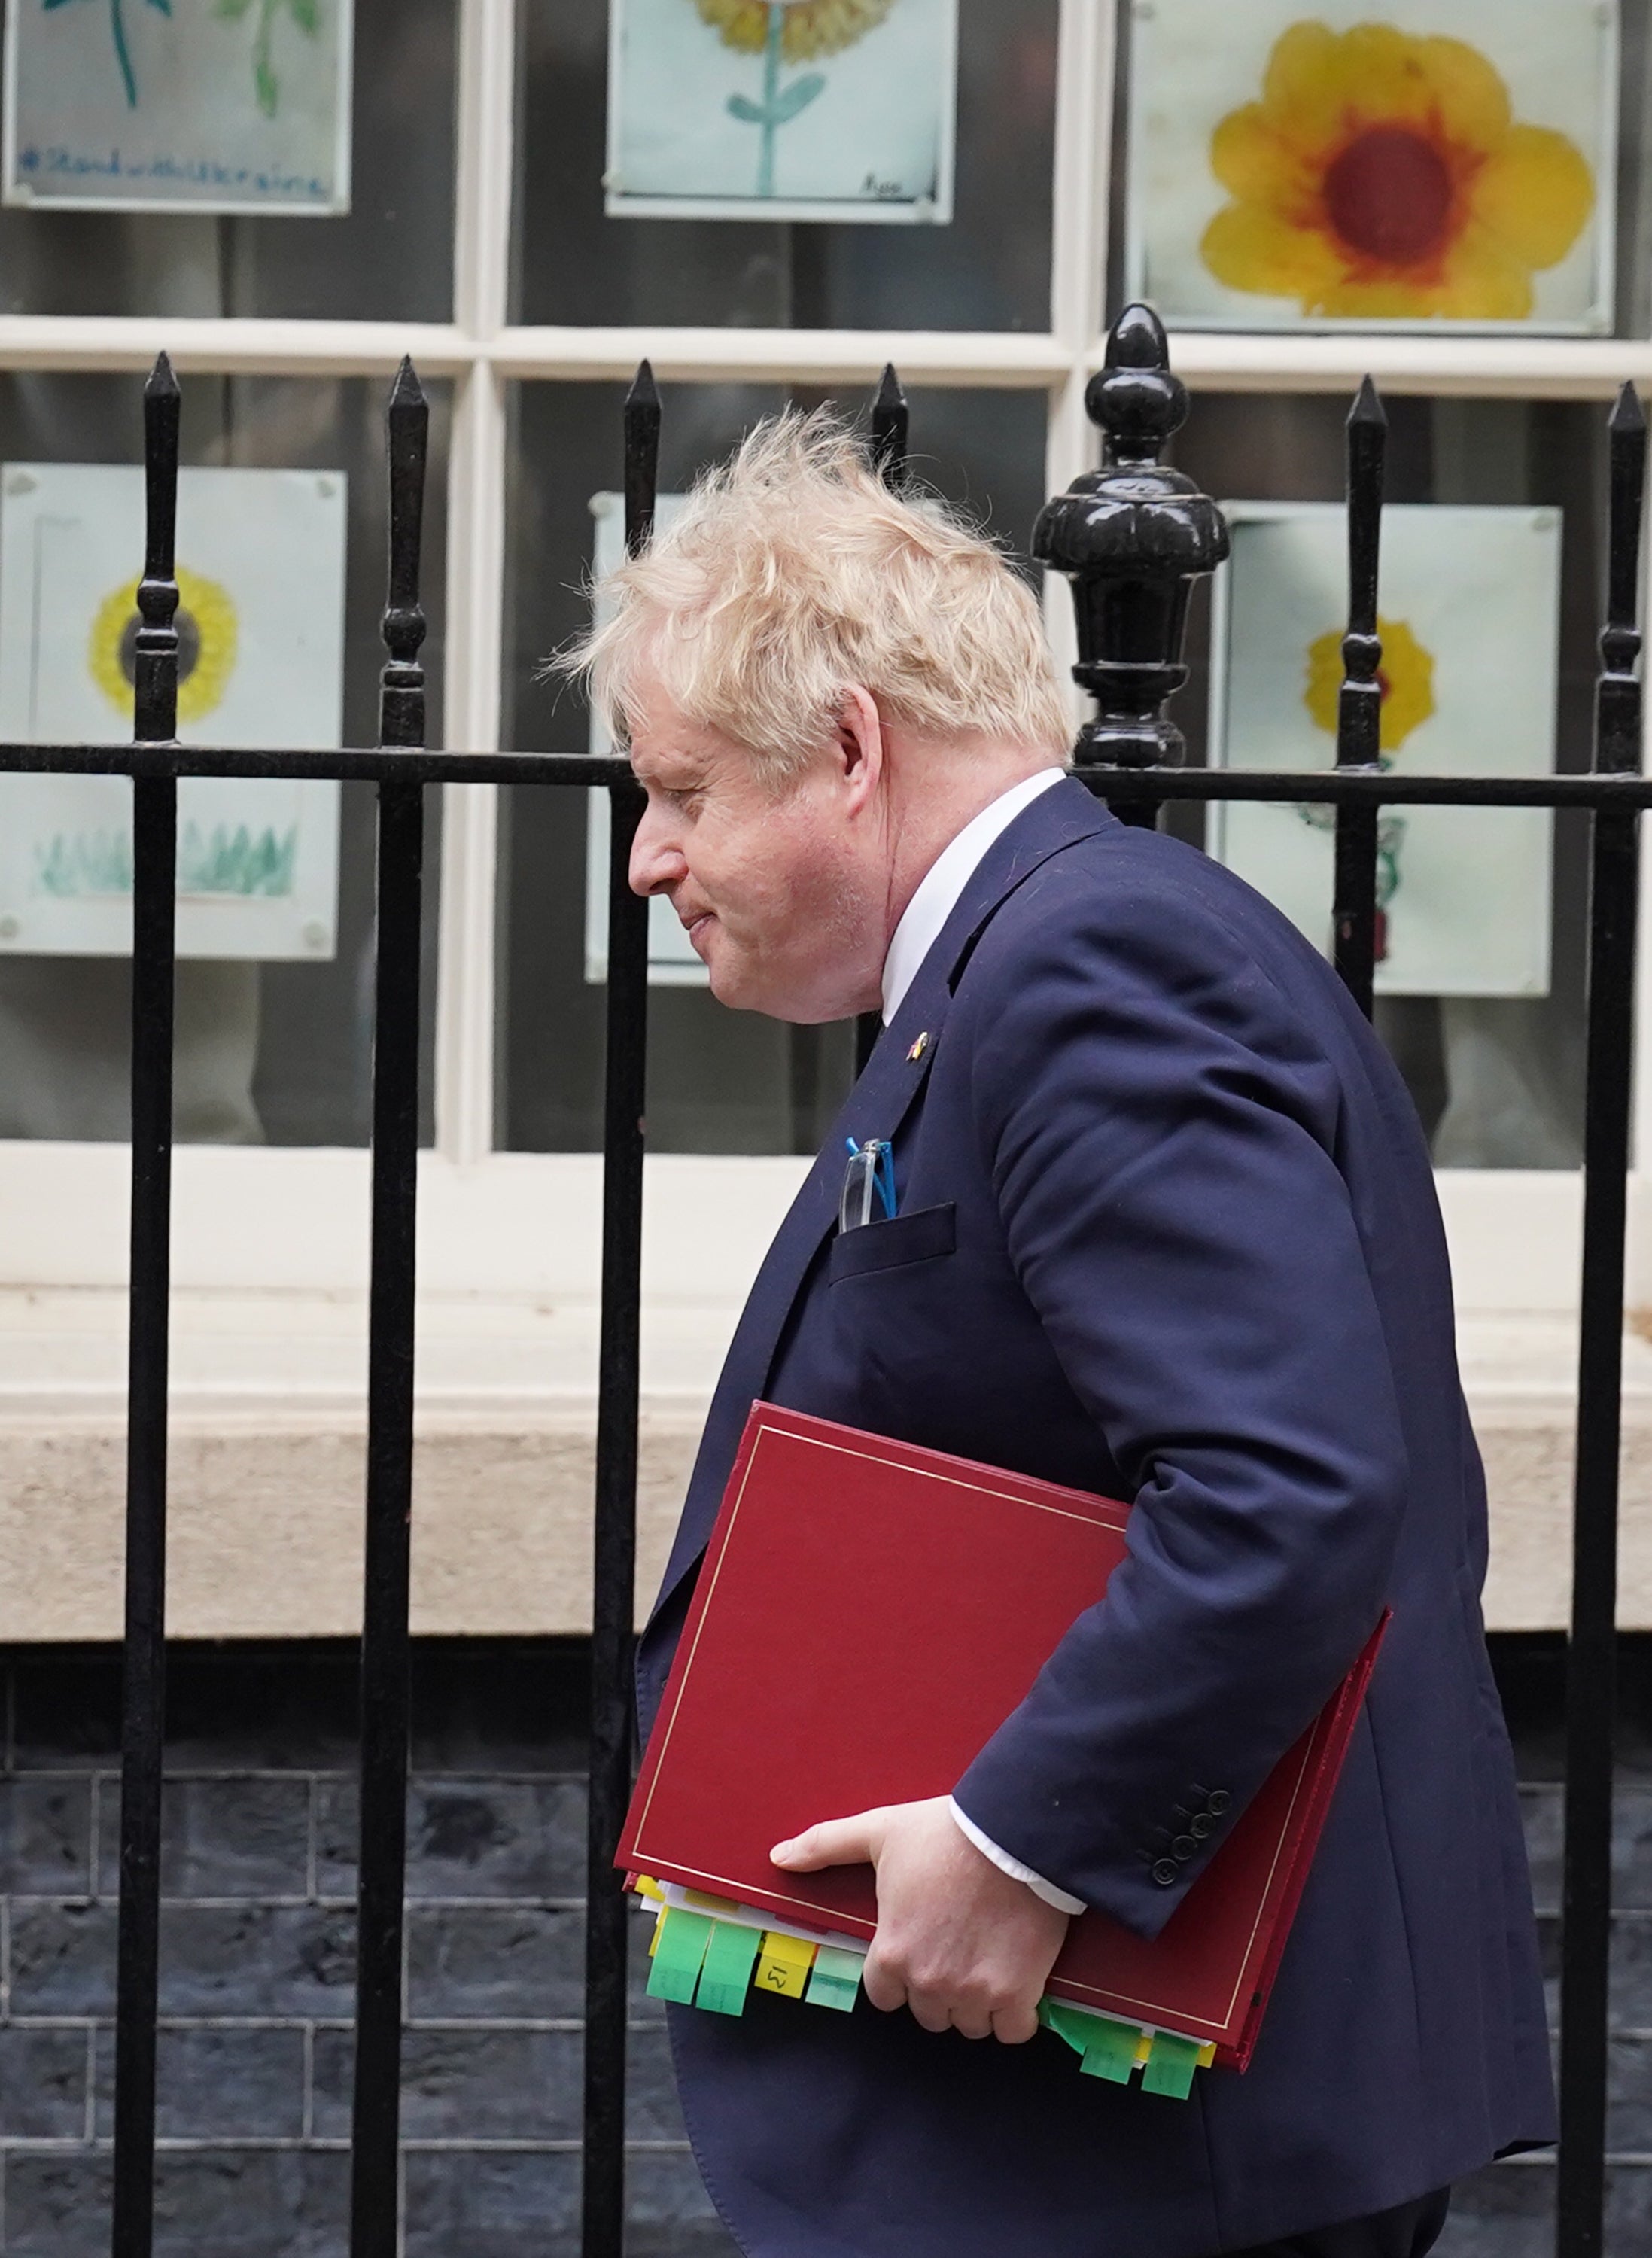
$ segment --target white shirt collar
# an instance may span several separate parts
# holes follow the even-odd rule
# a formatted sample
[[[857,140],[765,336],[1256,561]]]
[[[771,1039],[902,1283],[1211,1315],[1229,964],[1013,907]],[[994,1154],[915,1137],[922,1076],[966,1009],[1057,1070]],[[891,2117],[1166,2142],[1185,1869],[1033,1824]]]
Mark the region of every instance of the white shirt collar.
[[[941,851],[915,891],[890,941],[882,975],[882,1018],[886,1024],[891,1019],[971,877],[991,846],[1024,808],[1067,774],[1063,768],[1053,767],[1018,781],[979,812]]]

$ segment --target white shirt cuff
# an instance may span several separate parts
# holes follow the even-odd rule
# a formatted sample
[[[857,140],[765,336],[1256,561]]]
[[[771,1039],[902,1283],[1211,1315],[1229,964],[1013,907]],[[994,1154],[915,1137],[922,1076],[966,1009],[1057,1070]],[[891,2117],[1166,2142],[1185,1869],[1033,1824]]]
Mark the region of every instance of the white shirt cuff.
[[[1006,1852],[987,1835],[965,1814],[954,1798],[948,1799],[951,1815],[972,1845],[1002,1871],[1029,1888],[1044,1902],[1074,1917],[1088,1910],[1083,1901],[1052,1884]]]

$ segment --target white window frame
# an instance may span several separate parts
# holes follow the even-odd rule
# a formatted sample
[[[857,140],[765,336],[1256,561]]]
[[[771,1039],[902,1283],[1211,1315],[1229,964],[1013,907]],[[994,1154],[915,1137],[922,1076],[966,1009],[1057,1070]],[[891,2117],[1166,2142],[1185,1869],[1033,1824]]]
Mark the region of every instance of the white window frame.
[[[453,317],[450,323],[0,316],[0,366],[56,371],[143,370],[164,345],[181,372],[388,377],[402,354],[456,387],[449,478],[444,742],[476,752],[499,745],[506,552],[507,386],[514,380],[625,380],[646,355],[663,380],[785,380],[859,389],[891,358],[908,383],[1042,391],[1048,401],[1047,489],[1055,493],[1095,459],[1083,387],[1102,360],[1116,18],[1114,0],[1060,0],[1050,326],[1046,335],[514,325],[507,322],[517,71],[515,0],[460,0]],[[421,1282],[428,1311],[424,1400],[461,1409],[586,1400],[593,1389],[599,1162],[593,1155],[505,1154],[494,1150],[497,787],[446,786],[443,802],[435,1148],[425,1159]],[[186,1148],[178,1154],[174,1264],[187,1338],[195,1302],[202,1339],[245,1336],[244,1353],[180,1356],[180,1397],[216,1406],[358,1402],[360,1360],[270,1315],[309,1296],[357,1302],[366,1280],[365,1156],[353,1152]],[[1174,335],[1173,366],[1194,389],[1348,394],[1367,369],[1387,391],[1607,400],[1623,378],[1652,384],[1652,341],[1223,332]],[[804,1163],[663,1156],[649,1162],[646,1390],[656,1403],[702,1400],[747,1281]],[[1572,1174],[1450,1172],[1440,1178],[1464,1307],[1494,1333],[1534,1319],[1549,1345],[1536,1370],[1529,1328],[1500,1366],[1516,1394],[1566,1388],[1565,1315],[1575,1304],[1580,1187]],[[0,1143],[0,1289],[118,1300],[125,1260],[124,1154],[107,1147]],[[118,1331],[94,1325],[97,1343],[0,1373],[0,1400],[117,1402]],[[1652,1246],[1637,1185],[1629,1299],[1652,1303]],[[466,1331],[479,1305],[524,1313],[508,1353],[499,1327]],[[1070,605],[1057,585],[1046,613],[1058,650],[1071,650]],[[1640,1019],[1652,1041],[1652,983],[1641,976]],[[1639,1097],[1641,1150],[1652,1125],[1648,1076]]]

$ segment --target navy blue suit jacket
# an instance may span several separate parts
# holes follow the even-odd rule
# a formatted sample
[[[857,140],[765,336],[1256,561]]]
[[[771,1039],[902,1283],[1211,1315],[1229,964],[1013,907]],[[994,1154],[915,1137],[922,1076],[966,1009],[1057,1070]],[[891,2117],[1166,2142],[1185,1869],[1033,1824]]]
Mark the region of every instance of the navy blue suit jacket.
[[[1160,1929],[1224,1837],[1224,1821],[1190,1855],[1185,1818],[1220,1788],[1235,1815],[1344,1673],[1386,1605],[1394,1615],[1249,2072],[1202,2072],[1186,2103],[1089,2079],[1048,2033],[1019,2049],[923,2031],[906,2013],[842,2015],[755,1997],[741,2020],[671,2010],[680,2091],[701,2169],[736,2239],[762,2258],[1196,2258],[1386,2208],[1554,2132],[1543,2002],[1511,1756],[1484,1644],[1478,1598],[1487,1549],[1483,1480],[1457,1372],[1449,1268],[1426,1147],[1403,1083],[1328,965],[1261,897],[1195,850],[1120,824],[1073,782],[1035,799],[989,851],[878,1045],[759,1273],[716,1394],[661,1599],[639,1653],[643,1725],[651,1718],[745,1417],[754,1396],[1133,1502],[1126,1560],[956,1787],[969,1816],[1030,1867],[1146,1935]],[[846,1135],[894,1139],[900,1213],[840,1239],[833,1232]]]

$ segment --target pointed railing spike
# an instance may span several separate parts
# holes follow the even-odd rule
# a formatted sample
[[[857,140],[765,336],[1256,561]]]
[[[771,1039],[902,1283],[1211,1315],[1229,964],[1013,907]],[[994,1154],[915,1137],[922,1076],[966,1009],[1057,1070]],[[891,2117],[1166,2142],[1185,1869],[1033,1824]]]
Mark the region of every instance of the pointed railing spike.
[[[885,365],[874,397],[871,412],[871,449],[874,465],[886,484],[897,493],[905,484],[910,428],[910,408],[893,363]]]
[[[420,598],[422,526],[429,409],[412,362],[404,357],[391,391],[386,415],[389,493],[389,550],[386,604],[382,617],[382,639],[389,655],[380,676],[380,743],[386,746],[414,749],[425,743],[425,672],[418,658],[428,628]]]
[[[1368,374],[1362,381],[1345,424],[1346,503],[1349,576],[1347,628],[1341,646],[1344,671],[1338,698],[1336,760],[1336,768],[1375,770],[1381,767],[1380,735],[1384,692],[1378,608],[1379,554],[1387,422],[1377,389]],[[1368,1018],[1373,1007],[1375,967],[1386,956],[1386,909],[1380,888],[1379,849],[1385,820],[1375,806],[1341,806],[1336,813],[1333,863],[1332,955],[1339,975]]]
[[[1339,699],[1336,760],[1338,767],[1377,765],[1379,755],[1382,689],[1379,673],[1382,646],[1378,635],[1378,588],[1387,420],[1376,388],[1368,374],[1363,380],[1346,423],[1346,453],[1349,594],[1347,631],[1341,644],[1345,672]]]
[[[1648,443],[1645,410],[1633,385],[1626,383],[1620,390],[1608,420],[1609,453],[1608,557],[1606,615],[1599,640],[1604,692],[1611,682],[1632,675],[1641,647],[1638,624],[1641,519]],[[1608,692],[1596,761],[1597,767],[1633,770],[1640,766],[1638,740],[1631,743],[1616,726],[1617,695]]]
[[[647,547],[653,536],[657,495],[657,467],[663,405],[649,361],[642,359],[625,398],[623,412],[623,456],[625,536],[627,555],[635,556]]]
[[[175,624],[179,593],[175,579],[175,539],[181,422],[181,392],[167,355],[163,351],[157,358],[144,389],[145,546],[144,572],[136,595],[140,621],[134,648],[134,740],[142,742],[167,742],[175,737],[179,637]]]

